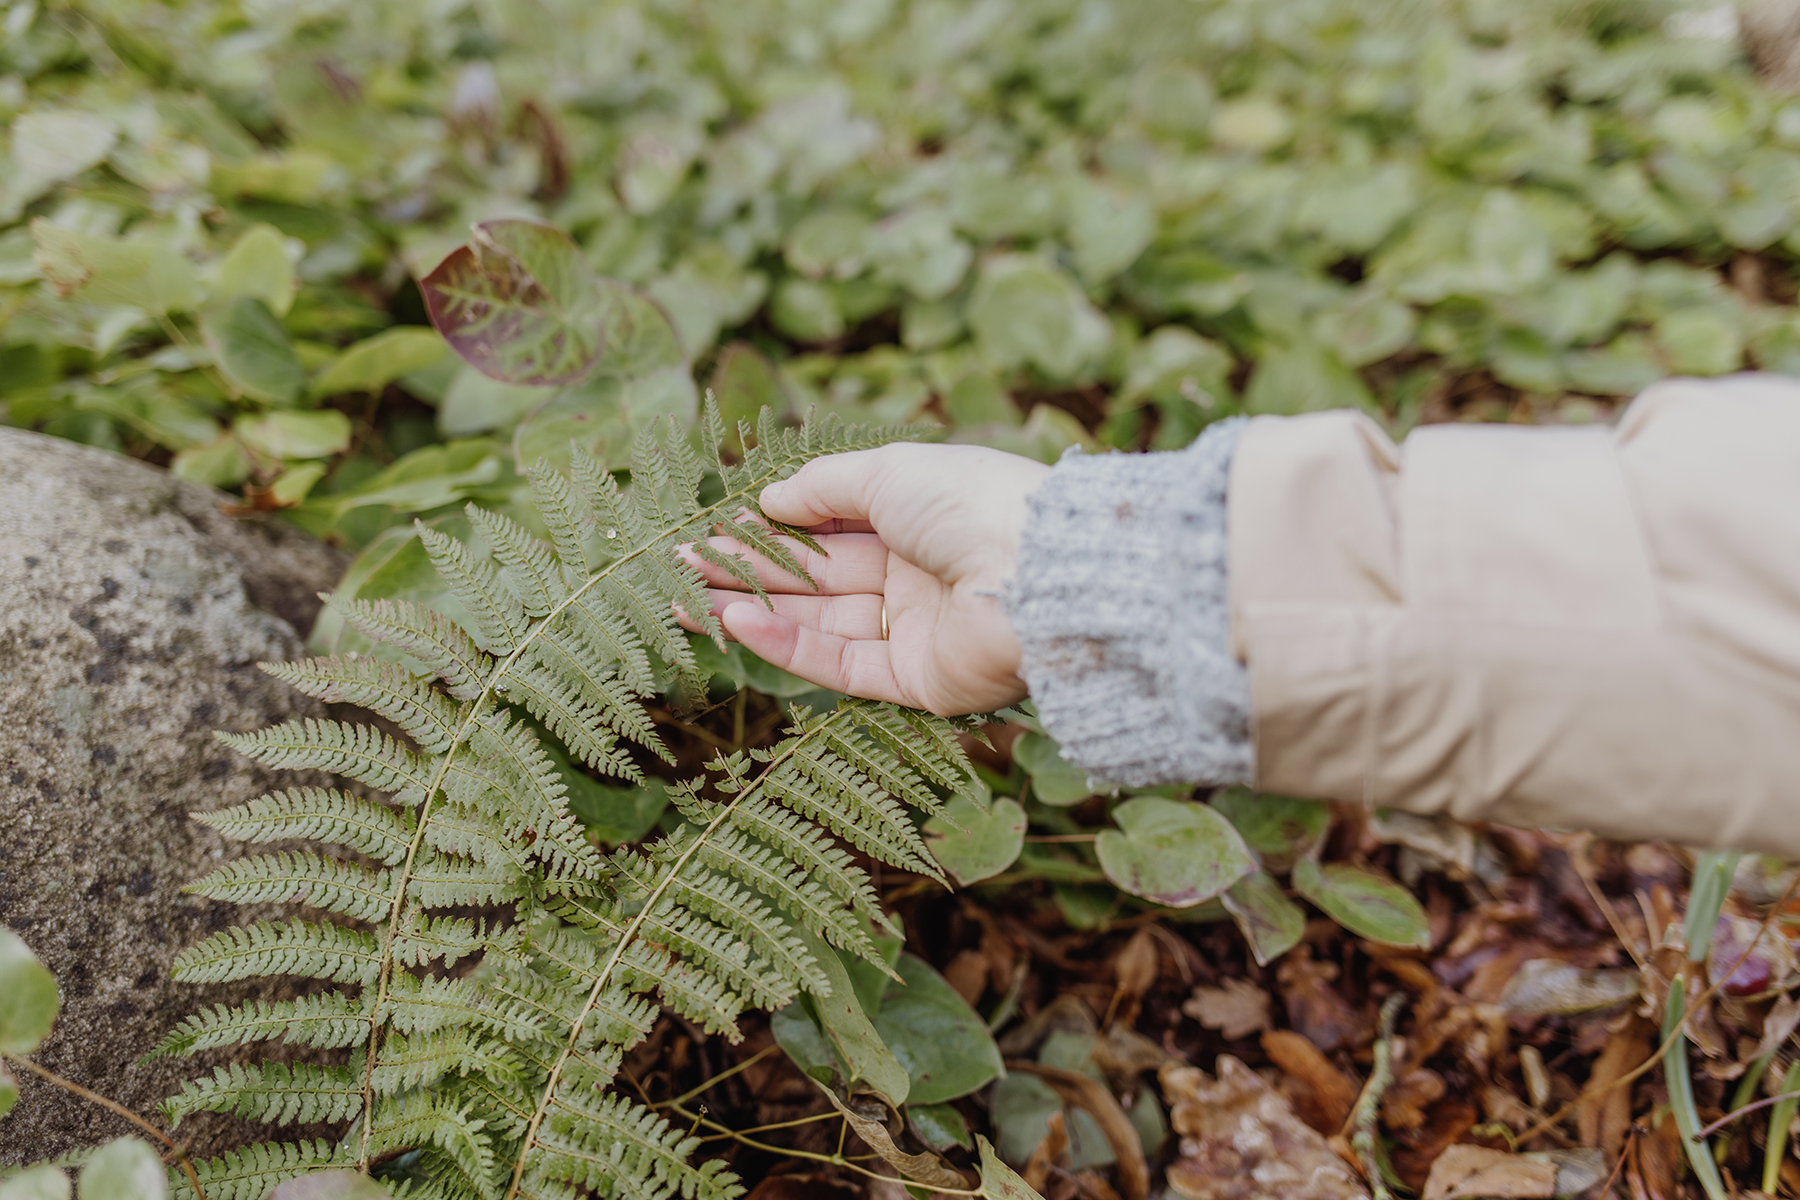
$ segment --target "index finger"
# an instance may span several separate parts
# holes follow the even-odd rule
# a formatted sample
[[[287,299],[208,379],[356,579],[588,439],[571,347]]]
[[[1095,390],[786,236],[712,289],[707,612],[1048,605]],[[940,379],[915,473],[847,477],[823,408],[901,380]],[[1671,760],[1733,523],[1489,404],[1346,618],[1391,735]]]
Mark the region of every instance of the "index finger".
[[[876,450],[862,450],[824,456],[808,462],[793,476],[764,487],[759,500],[763,512],[775,520],[798,527],[810,528],[833,520],[859,522],[868,521],[873,486],[877,473]]]

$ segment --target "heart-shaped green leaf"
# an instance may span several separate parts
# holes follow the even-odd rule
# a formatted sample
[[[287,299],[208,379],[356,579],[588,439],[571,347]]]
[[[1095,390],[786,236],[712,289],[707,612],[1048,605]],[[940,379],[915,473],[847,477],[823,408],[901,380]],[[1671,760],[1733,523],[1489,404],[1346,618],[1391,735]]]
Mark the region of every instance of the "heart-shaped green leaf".
[[[339,393],[376,391],[401,376],[431,367],[443,360],[448,350],[443,338],[433,330],[416,326],[406,326],[386,330],[351,346],[313,379],[309,389],[314,396],[327,396]]]
[[[261,300],[276,317],[285,316],[292,306],[296,289],[295,269],[287,250],[288,240],[272,226],[257,223],[239,236],[214,272],[210,300],[215,305],[246,297]]]
[[[7,1069],[4,1064],[0,1062],[0,1117],[4,1117],[17,1103],[19,1096],[17,1082]]]
[[[1244,787],[1233,787],[1212,798],[1212,806],[1229,819],[1261,861],[1264,868],[1273,873],[1285,873],[1296,859],[1311,852],[1325,835],[1330,823],[1330,807],[1320,802],[1257,794]]]
[[[51,1165],[33,1168],[0,1183],[0,1200],[68,1200],[71,1195],[71,1186],[67,1174]]]
[[[59,997],[55,979],[17,935],[8,930],[0,929],[0,1052],[23,1055],[32,1053],[50,1032],[59,1008]]]
[[[505,382],[550,385],[570,383],[588,374],[603,355],[607,336],[597,281],[575,242],[556,229],[530,221],[500,220],[475,225],[471,242],[453,252],[420,283],[432,322],[457,353],[485,374]]]
[[[133,307],[155,314],[191,309],[200,299],[199,279],[192,265],[177,251],[164,245],[94,236],[61,227],[41,217],[30,224],[36,247],[35,259],[44,279],[63,297],[73,296],[96,305]]]
[[[209,313],[202,323],[207,342],[223,375],[245,395],[268,404],[286,406],[297,402],[306,384],[306,370],[295,354],[284,329],[262,300],[243,296],[220,312]]]
[[[937,1104],[977,1090],[1004,1072],[1000,1052],[982,1020],[940,974],[919,958],[902,954],[896,965],[904,984],[889,981],[873,1024],[883,1041],[907,1071],[911,1083],[906,1098],[920,1104]]]
[[[354,1171],[343,1168],[312,1173],[285,1181],[270,1193],[266,1200],[389,1200],[389,1193],[373,1180]]]
[[[100,1147],[81,1169],[77,1183],[77,1200],[165,1200],[168,1194],[167,1173],[158,1155],[147,1143],[136,1137],[121,1137]]]
[[[1012,750],[1013,760],[1031,775],[1032,794],[1039,802],[1054,806],[1071,805],[1093,794],[1086,772],[1075,764],[1064,759],[1056,742],[1043,734],[1025,733],[1015,741]]]
[[[948,1104],[933,1104],[929,1105],[909,1104],[906,1110],[908,1123],[921,1140],[937,1151],[946,1152],[954,1145],[967,1149],[973,1145],[966,1121],[956,1108]]]
[[[1369,940],[1392,945],[1430,949],[1431,943],[1429,923],[1417,900],[1403,887],[1368,870],[1346,864],[1332,864],[1321,867],[1310,859],[1302,859],[1295,865],[1291,879],[1297,891],[1348,930]]]
[[[965,886],[997,874],[1013,864],[1019,857],[1027,825],[1025,813],[1016,801],[1004,797],[996,800],[986,812],[964,795],[953,796],[946,808],[948,819],[933,817],[924,827],[929,848],[958,884]],[[953,820],[960,830],[951,825]]]
[[[1102,869],[1113,883],[1129,893],[1170,907],[1190,907],[1218,895],[1257,867],[1240,835],[1226,818],[1203,804],[1143,796],[1120,805],[1113,814],[1121,829],[1101,832],[1096,847]]]
[[[1305,931],[1305,912],[1284,894],[1278,882],[1266,872],[1256,871],[1239,880],[1223,893],[1221,900],[1245,938],[1258,964],[1266,965],[1296,945]]]

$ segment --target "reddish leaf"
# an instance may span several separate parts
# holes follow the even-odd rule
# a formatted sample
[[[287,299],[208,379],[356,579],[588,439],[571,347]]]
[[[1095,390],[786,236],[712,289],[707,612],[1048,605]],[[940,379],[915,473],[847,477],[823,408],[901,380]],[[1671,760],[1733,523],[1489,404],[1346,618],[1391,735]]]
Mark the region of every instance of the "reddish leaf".
[[[456,352],[483,373],[507,383],[561,385],[580,379],[593,369],[606,347],[606,329],[599,284],[574,241],[549,226],[521,220],[500,220],[476,225],[471,243],[454,252],[420,282],[432,322]]]

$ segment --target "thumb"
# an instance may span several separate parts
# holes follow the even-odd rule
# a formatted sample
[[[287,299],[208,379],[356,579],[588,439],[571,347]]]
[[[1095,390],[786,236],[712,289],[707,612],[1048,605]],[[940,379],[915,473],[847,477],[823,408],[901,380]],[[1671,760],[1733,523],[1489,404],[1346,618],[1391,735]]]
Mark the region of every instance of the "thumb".
[[[806,528],[834,519],[867,521],[881,465],[875,450],[862,450],[826,456],[811,461],[788,479],[767,485],[758,498],[766,516],[789,525]]]

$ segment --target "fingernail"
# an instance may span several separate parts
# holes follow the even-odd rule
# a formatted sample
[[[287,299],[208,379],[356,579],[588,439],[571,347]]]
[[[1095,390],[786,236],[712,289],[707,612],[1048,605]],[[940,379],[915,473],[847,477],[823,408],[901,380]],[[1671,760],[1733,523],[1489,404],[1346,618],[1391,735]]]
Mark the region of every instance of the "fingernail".
[[[761,502],[765,506],[772,501],[778,500],[788,487],[787,481],[778,481],[765,486],[760,495]]]

